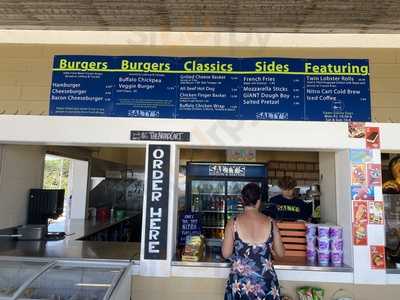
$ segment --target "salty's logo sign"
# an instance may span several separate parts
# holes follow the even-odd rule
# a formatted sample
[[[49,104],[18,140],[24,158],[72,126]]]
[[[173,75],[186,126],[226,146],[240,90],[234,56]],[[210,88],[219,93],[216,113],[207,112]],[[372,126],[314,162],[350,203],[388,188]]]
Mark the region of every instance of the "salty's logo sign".
[[[231,165],[210,165],[209,168],[209,176],[225,176],[238,177],[242,177],[246,176],[246,168],[245,166]]]
[[[150,145],[148,152],[148,161],[147,168],[148,172],[147,181],[147,201],[146,216],[145,259],[166,259],[167,237],[168,211],[169,187],[169,175],[170,145]]]

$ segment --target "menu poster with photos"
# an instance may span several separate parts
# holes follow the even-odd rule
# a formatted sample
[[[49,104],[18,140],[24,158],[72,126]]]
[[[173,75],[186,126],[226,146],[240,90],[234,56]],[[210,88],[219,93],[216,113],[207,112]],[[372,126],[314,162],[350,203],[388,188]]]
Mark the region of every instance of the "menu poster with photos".
[[[350,159],[352,163],[356,164],[360,164],[370,162],[373,160],[373,150],[371,149],[351,149],[350,152]]]
[[[374,191],[374,187],[372,186],[351,186],[351,194],[352,200],[374,200],[375,198]]]
[[[348,136],[351,138],[364,138],[365,136],[365,123],[361,122],[349,122],[348,125]]]
[[[367,223],[368,221],[368,208],[367,201],[353,201],[353,223],[359,224],[360,223]]]
[[[376,224],[383,225],[384,223],[384,202],[382,201],[368,201],[368,218],[369,224]]]
[[[373,163],[369,163],[371,164],[367,164],[367,170],[368,186],[381,186],[382,184],[382,177],[381,164]]]
[[[366,127],[366,145],[367,149],[379,149],[380,147],[380,132],[379,127]]]
[[[385,269],[386,267],[385,251],[385,247],[382,245],[372,245],[371,244],[370,249],[371,269]]]
[[[352,185],[358,185],[362,186],[367,184],[366,171],[366,165],[364,164],[352,164],[352,174],[351,178],[352,182]]]
[[[368,238],[367,223],[353,223],[352,229],[353,233],[353,245],[358,246],[367,246],[368,244]]]

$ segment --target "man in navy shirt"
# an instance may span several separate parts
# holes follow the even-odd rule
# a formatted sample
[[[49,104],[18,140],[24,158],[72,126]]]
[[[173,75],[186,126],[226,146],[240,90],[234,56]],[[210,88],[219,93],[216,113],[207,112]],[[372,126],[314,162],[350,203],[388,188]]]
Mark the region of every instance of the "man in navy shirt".
[[[282,191],[281,194],[271,198],[270,201],[269,208],[266,213],[270,215],[274,218],[278,220],[285,220],[296,221],[298,220],[309,221],[310,217],[310,213],[305,203],[300,199],[296,198],[294,194],[294,190],[297,184],[296,180],[289,176],[285,176],[279,180],[278,185]]]

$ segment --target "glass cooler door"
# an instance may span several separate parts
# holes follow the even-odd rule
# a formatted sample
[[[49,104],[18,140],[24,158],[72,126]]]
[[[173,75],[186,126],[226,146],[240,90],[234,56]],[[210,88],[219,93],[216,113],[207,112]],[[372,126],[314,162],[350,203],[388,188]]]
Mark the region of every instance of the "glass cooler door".
[[[226,208],[226,217],[227,221],[234,217],[243,212],[244,208],[241,202],[241,191],[245,185],[249,183],[249,181],[228,181],[227,184]],[[261,184],[262,183],[258,182],[259,187],[261,188]]]
[[[225,199],[226,181],[197,180],[193,180],[191,183],[192,196],[191,194],[191,208],[192,212],[196,212],[201,214],[202,222],[202,228],[204,236],[208,239],[213,239],[222,240],[225,222],[224,218],[225,210]]]
[[[6,299],[14,297],[18,289],[26,282],[32,278],[37,274],[42,271],[44,267],[49,263],[47,262],[41,262],[1,260],[0,263],[0,299]]]
[[[108,299],[114,287],[124,271],[125,267],[121,266],[96,264],[91,263],[87,264],[81,262],[77,263],[68,263],[59,262],[50,268],[29,284],[30,285],[19,294],[17,299],[38,299],[61,300],[93,300]]]

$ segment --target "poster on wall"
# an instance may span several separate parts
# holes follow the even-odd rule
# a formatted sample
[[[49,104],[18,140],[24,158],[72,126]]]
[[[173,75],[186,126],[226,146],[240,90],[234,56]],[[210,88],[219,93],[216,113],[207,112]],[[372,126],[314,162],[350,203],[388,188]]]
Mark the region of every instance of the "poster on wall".
[[[364,138],[365,136],[365,123],[361,122],[349,122],[348,125],[348,136],[351,138]]]
[[[366,171],[366,165],[364,164],[352,164],[351,168],[352,170],[352,174],[351,179],[352,185],[358,185],[362,186],[367,184]]]
[[[352,200],[374,200],[375,198],[374,191],[374,187],[372,186],[360,186],[356,185],[358,186],[351,186],[351,194]]]
[[[367,223],[353,223],[352,227],[353,239],[353,245],[358,246],[367,246],[368,244],[368,240]]]
[[[381,164],[373,163],[369,163],[371,164],[367,164],[367,172],[368,186],[382,186],[382,171]]]
[[[353,244],[356,245],[367,245],[368,243],[368,235],[367,231],[368,217],[368,208],[367,201],[354,201],[352,202],[353,206],[353,223],[352,227],[353,239]]]
[[[366,127],[366,147],[369,149],[379,149],[380,147],[380,132],[379,127]]]
[[[368,201],[368,218],[369,224],[378,224],[383,225],[384,223],[384,202],[382,201]]]
[[[52,84],[50,95],[50,115],[72,116],[96,116],[142,118],[251,120],[268,120],[362,122],[371,121],[369,70],[369,60],[353,59],[312,59],[263,57],[259,58],[203,57],[124,56],[90,56],[58,55],[54,57]]]
[[[374,269],[385,269],[386,267],[385,251],[385,247],[382,245],[371,245],[370,248],[370,254],[371,268]]]
[[[368,221],[368,208],[367,201],[353,201],[353,223],[359,224],[360,223],[367,223]]]
[[[357,164],[365,163],[370,162],[373,160],[373,151],[370,149],[351,149],[350,152],[350,159],[352,163]]]

